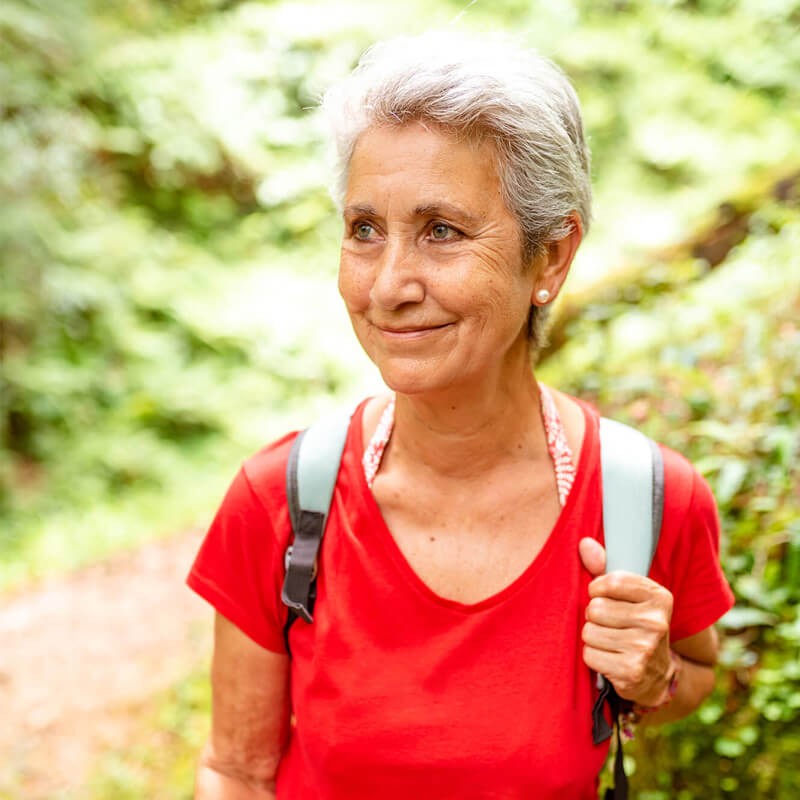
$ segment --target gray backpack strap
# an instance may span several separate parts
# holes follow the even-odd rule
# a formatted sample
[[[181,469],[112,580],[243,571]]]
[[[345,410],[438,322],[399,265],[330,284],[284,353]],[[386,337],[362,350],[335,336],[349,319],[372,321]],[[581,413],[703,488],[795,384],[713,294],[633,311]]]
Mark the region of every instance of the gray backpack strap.
[[[285,577],[281,598],[290,611],[284,633],[288,644],[288,629],[298,616],[308,622],[312,622],[318,552],[326,524],[353,409],[347,408],[332,412],[298,435],[292,447],[287,465],[286,480],[287,499],[293,535],[292,543],[287,549],[285,556]]]
[[[605,418],[600,418],[600,429],[603,523],[607,563],[605,571],[622,570],[647,576],[659,541],[663,514],[664,492],[664,474],[663,459],[657,444],[640,432],[624,424]],[[599,744],[611,736],[614,728],[606,721],[603,711],[605,704],[609,705],[617,731],[617,748],[614,767],[614,787],[606,791],[606,797],[615,800],[628,800],[628,785],[623,766],[619,714],[623,703],[609,681],[599,674],[596,682],[599,694],[592,711],[594,744]]]
[[[664,462],[657,444],[642,433],[620,422],[600,417],[600,464],[603,488],[603,527],[606,549],[606,573],[617,569],[647,576],[658,545],[664,508]],[[619,717],[624,703],[605,676],[597,675],[598,696],[592,709],[592,738],[597,745],[609,738],[615,730],[608,723],[603,713],[604,706],[608,704],[617,732],[617,750],[614,760],[614,787],[606,790],[606,800],[628,800],[628,783],[622,759],[622,739]]]
[[[600,431],[603,508],[603,521],[607,559],[606,571],[623,570],[647,576],[659,540],[663,511],[664,483],[663,459],[657,444],[637,430],[613,420],[600,418]]]

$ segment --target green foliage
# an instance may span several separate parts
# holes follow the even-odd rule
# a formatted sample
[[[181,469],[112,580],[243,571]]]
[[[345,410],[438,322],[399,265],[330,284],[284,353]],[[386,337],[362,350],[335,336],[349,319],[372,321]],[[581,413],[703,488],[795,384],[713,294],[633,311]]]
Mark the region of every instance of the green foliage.
[[[738,604],[720,623],[725,634],[718,687],[713,698],[695,716],[662,730],[647,730],[631,750],[636,769],[633,785],[661,791],[639,796],[697,798],[712,796],[790,797],[800,778],[800,635],[798,563],[800,504],[798,465],[800,454],[800,282],[795,255],[800,245],[800,208],[769,206],[752,221],[749,235],[715,271],[677,292],[646,297],[638,307],[625,306],[611,296],[609,313],[593,313],[603,324],[579,320],[567,346],[541,367],[542,376],[591,399],[609,414],[636,424],[655,438],[686,454],[708,478],[718,501],[722,525],[722,560]],[[762,224],[780,217],[781,225]]]
[[[695,717],[662,731],[645,731],[633,753],[639,798],[720,796],[789,797],[800,782],[800,515],[797,471],[800,423],[800,274],[800,219],[796,178],[800,157],[800,4],[795,0],[618,0],[368,3],[99,0],[5,0],[0,6],[0,260],[0,589],[82,563],[208,515],[238,460],[283,430],[303,423],[333,395],[351,392],[364,370],[333,284],[339,223],[325,191],[324,146],[319,118],[309,110],[327,83],[347,71],[375,36],[448,24],[512,30],[564,66],[582,96],[596,178],[596,220],[569,279],[572,292],[604,280],[608,285],[569,323],[565,345],[541,366],[542,378],[593,401],[690,457],[708,477],[719,501],[723,528],[722,558],[739,604],[722,622],[727,634],[716,694]],[[92,790],[97,797],[189,797],[193,762],[207,724],[208,695],[202,678],[191,678],[152,720],[133,757],[109,755]],[[607,279],[610,268],[631,262],[647,264],[636,286]],[[652,256],[652,247],[690,241],[706,227],[709,241]],[[749,191],[746,214],[725,204],[744,189]]]
[[[64,510],[85,511],[105,502],[118,507],[132,493],[157,497],[191,482],[191,471],[210,454],[257,448],[289,411],[302,420],[301,409],[321,393],[343,391],[361,369],[343,366],[357,359],[331,282],[338,228],[325,188],[324,150],[319,119],[308,111],[329,80],[346,73],[377,30],[399,31],[457,22],[471,27],[509,26],[562,63],[579,86],[594,154],[600,214],[574,271],[573,283],[595,278],[630,245],[672,237],[756,168],[793,159],[798,154],[798,58],[788,43],[797,14],[797,3],[731,3],[719,8],[677,3],[575,3],[558,9],[549,3],[463,3],[308,5],[210,0],[37,3],[30,0],[8,0],[0,11],[0,73],[5,91],[0,122],[0,191],[6,199],[0,219],[3,278],[0,330],[3,363],[0,406],[0,553],[14,562],[0,574],[0,586],[48,569],[34,553],[58,550],[45,532],[64,520]],[[233,456],[213,459],[220,478]]]
[[[306,79],[337,64],[345,71],[359,50],[347,40],[333,53],[312,36],[289,38],[290,22],[268,7],[253,6],[199,19],[187,30],[183,4],[156,37],[153,26],[167,14],[163,6],[144,3],[101,4],[69,3],[54,9],[14,1],[0,10],[0,42],[9,56],[1,63],[9,85],[0,120],[0,190],[7,199],[0,214],[3,290],[0,308],[2,363],[0,411],[0,587],[52,569],[74,565],[147,536],[149,519],[126,519],[123,535],[86,535],[76,523],[104,504],[113,516],[157,498],[174,497],[158,522],[186,522],[209,509],[210,492],[194,511],[182,498],[193,497],[196,472],[213,473],[219,487],[239,456],[303,418],[321,395],[339,392],[353,379],[347,360],[354,352],[331,279],[337,235],[319,161],[320,137],[314,118],[300,119],[303,107],[314,102]],[[332,328],[320,342],[320,321]]]

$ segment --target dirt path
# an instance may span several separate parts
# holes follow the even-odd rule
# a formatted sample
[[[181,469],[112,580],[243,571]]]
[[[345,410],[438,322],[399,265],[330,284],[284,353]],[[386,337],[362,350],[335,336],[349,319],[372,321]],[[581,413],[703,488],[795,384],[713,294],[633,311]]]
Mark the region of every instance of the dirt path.
[[[196,530],[169,541],[150,544],[135,553],[130,553],[0,602],[0,798],[35,800],[80,787],[95,758],[107,748],[124,746],[130,708],[169,685],[209,655],[211,643],[211,610],[185,587],[183,581],[200,541],[201,533]]]

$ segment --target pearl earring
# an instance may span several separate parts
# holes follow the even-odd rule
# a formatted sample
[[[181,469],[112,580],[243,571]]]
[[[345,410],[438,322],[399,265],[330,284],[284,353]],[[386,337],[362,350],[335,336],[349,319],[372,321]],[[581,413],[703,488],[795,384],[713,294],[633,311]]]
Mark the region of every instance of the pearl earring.
[[[543,304],[547,304],[550,299],[550,292],[546,289],[541,289],[536,292],[536,299],[539,303]]]

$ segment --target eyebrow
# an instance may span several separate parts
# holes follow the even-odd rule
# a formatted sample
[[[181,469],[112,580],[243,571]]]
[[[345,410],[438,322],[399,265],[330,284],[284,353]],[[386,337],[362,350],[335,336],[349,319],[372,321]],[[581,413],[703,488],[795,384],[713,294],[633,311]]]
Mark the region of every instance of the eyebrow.
[[[368,204],[355,204],[346,206],[343,210],[343,216],[363,216],[374,217],[378,216],[374,207]]]
[[[474,225],[480,222],[482,218],[471,214],[458,206],[442,201],[436,201],[419,205],[414,208],[413,215],[420,217],[443,217],[458,220],[465,223]],[[349,217],[357,216],[378,217],[377,212],[374,207],[368,204],[353,204],[346,206],[343,210],[343,216]]]
[[[414,210],[415,216],[430,217],[443,217],[458,220],[468,224],[474,225],[478,223],[481,218],[471,214],[458,206],[446,202],[438,201],[419,205]]]

